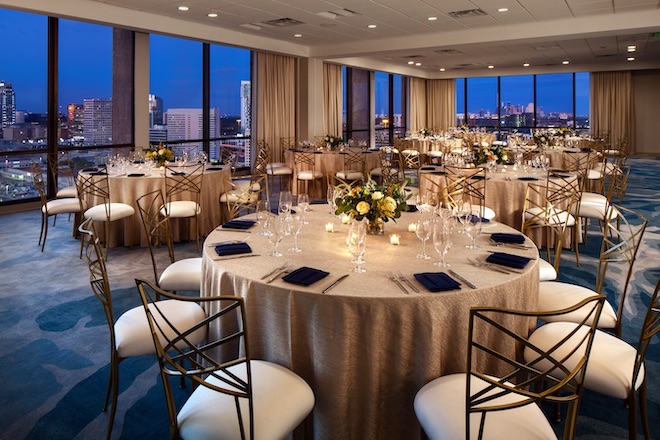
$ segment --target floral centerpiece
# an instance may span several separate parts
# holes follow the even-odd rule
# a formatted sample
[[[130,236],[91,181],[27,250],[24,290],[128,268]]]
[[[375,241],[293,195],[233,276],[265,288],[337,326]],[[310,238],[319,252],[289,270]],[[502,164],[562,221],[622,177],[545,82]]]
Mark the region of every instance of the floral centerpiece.
[[[329,146],[332,148],[335,148],[344,140],[340,137],[338,137],[334,135],[326,134],[323,139],[323,141],[324,145]]]
[[[421,128],[423,129],[419,130],[419,135],[422,137],[427,137],[432,135],[432,131],[426,128]]]
[[[408,210],[404,188],[408,180],[401,184],[395,184],[379,185],[371,179],[361,185],[353,187],[345,183],[339,186],[344,195],[336,199],[336,215],[344,214],[353,219],[360,221],[364,219],[368,220],[367,233],[374,235],[383,234],[384,222],[397,219],[401,216],[401,212]]]
[[[538,147],[549,146],[554,146],[554,138],[552,133],[545,131],[538,130],[534,132],[533,137],[534,142]]]
[[[164,166],[165,163],[170,161],[174,159],[174,154],[172,150],[166,146],[162,145],[152,146],[145,152],[145,158],[153,161],[160,167]]]
[[[482,164],[487,163],[490,161],[494,161],[499,164],[507,164],[509,159],[507,151],[502,144],[494,145],[490,145],[486,142],[482,142],[480,145],[478,150],[475,154],[474,165]]]

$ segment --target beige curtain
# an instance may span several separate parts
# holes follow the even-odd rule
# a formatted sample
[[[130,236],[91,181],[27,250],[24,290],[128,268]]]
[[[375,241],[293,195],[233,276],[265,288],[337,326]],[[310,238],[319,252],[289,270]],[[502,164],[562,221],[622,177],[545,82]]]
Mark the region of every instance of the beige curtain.
[[[426,80],[427,104],[427,128],[436,131],[443,131],[455,125],[455,118],[456,106],[455,97],[456,95],[454,79],[436,79],[436,80]]]
[[[256,104],[252,107],[256,112],[256,125],[253,129],[253,138],[257,140],[264,140],[271,146],[272,160],[280,161],[282,157],[282,152],[279,139],[295,137],[296,97],[296,59],[291,57],[259,52],[256,57]]]
[[[594,135],[599,136],[608,135],[613,149],[617,148],[623,140],[628,140],[630,152],[634,152],[634,106],[632,80],[632,74],[629,70],[621,72],[598,72],[590,74],[591,82],[591,130]]]
[[[415,132],[427,127],[427,85],[425,79],[418,78],[410,78],[410,119],[409,130]]]
[[[327,63],[323,63],[323,102],[324,106],[323,133],[341,136],[342,132],[342,99],[343,93],[342,70],[341,65]]]

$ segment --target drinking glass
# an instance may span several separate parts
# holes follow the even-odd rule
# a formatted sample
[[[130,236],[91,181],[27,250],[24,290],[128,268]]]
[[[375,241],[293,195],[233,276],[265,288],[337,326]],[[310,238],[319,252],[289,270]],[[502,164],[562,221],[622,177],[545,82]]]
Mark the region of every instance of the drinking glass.
[[[480,234],[482,227],[482,220],[480,216],[472,214],[469,214],[464,224],[464,231],[465,233],[471,241],[471,244],[464,246],[469,249],[479,249],[479,246],[475,244],[476,238]]]
[[[297,240],[303,224],[303,217],[302,213],[298,214],[291,214],[287,222],[287,226],[289,230],[289,235],[293,235],[294,239],[293,247],[287,249],[292,252],[300,252],[303,250],[298,247]]]
[[[331,210],[331,214],[335,214],[336,208],[336,188],[333,186],[328,186],[327,190],[326,199],[328,203]]]
[[[309,212],[309,198],[308,194],[304,193],[300,193],[302,194],[298,194],[297,200],[299,209],[301,210],[301,214],[303,217],[303,224],[309,224],[309,222],[305,219],[304,215],[308,212]]]
[[[285,234],[285,221],[284,217],[278,216],[271,216],[266,222],[267,236],[269,241],[273,246],[273,251],[268,255],[276,257],[280,257],[284,254],[278,251],[278,245],[282,240]]]
[[[279,195],[278,212],[285,215],[289,214],[291,211],[293,200],[291,191],[281,191]]]
[[[257,235],[263,236],[267,235],[266,224],[269,215],[271,215],[270,210],[270,205],[268,199],[262,199],[257,202],[256,220],[261,229]]]
[[[422,219],[417,221],[415,234],[422,241],[423,245],[422,253],[417,255],[416,257],[422,259],[428,259],[432,258],[425,253],[425,247],[426,241],[430,238],[432,230],[432,224],[433,222],[429,219]]]
[[[460,223],[462,227],[459,229],[458,233],[464,233],[465,224],[469,221],[469,217],[472,213],[472,207],[470,202],[467,198],[458,202],[456,210],[456,214]]]
[[[451,230],[444,222],[440,221],[433,224],[433,244],[436,251],[440,256],[440,261],[432,263],[438,267],[449,267],[450,265],[445,262],[445,256],[451,247],[452,246],[451,235]]]
[[[366,225],[362,222],[353,222],[349,229],[347,241],[348,250],[354,258],[355,266],[352,272],[363,273],[367,270],[361,266],[366,262],[363,259],[366,248]]]

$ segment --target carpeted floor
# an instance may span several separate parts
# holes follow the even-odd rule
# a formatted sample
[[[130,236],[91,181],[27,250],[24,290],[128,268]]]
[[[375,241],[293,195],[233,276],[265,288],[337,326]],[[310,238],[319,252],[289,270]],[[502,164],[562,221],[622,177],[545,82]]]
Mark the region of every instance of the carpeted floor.
[[[106,325],[99,302],[91,293],[85,263],[78,258],[80,243],[71,237],[71,224],[62,216],[50,231],[45,252],[41,253],[37,245],[40,217],[37,211],[0,215],[0,373],[4,380],[0,395],[0,439],[100,439],[105,433],[107,415],[101,411],[107,376],[109,355]],[[660,206],[658,202],[660,183],[660,160],[652,158],[631,158],[632,170],[624,206],[643,213],[650,221],[638,258],[629,301],[625,305],[623,338],[632,344],[636,343],[646,304],[660,273]],[[120,367],[120,397],[112,438],[133,439],[167,439],[166,412],[158,373],[153,356],[125,360]],[[627,439],[627,411],[618,400],[585,391],[577,431],[577,439]],[[147,248],[112,248],[108,266],[117,315],[139,303],[133,281],[135,277],[151,278],[152,274]],[[587,244],[581,248],[581,268],[576,268],[574,254],[563,252],[560,279],[593,288],[600,244],[595,227]],[[653,438],[660,438],[660,338],[656,337],[647,357],[649,396],[649,416]],[[616,292],[620,290],[621,276],[614,270],[606,288],[609,300],[616,304]],[[184,243],[176,247],[177,259],[197,255],[194,244]],[[179,398],[185,398],[186,390],[182,390]]]

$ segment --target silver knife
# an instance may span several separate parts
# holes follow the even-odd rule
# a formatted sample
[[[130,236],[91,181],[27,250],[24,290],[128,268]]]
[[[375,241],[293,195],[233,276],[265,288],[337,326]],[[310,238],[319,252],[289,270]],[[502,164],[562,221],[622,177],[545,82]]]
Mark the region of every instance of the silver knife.
[[[245,254],[243,255],[229,256],[213,258],[213,261],[219,261],[235,259],[243,258],[256,257],[260,256],[260,254]]]
[[[465,284],[469,287],[473,289],[477,289],[477,287],[475,285],[468,281],[464,278],[456,273],[452,270],[448,270],[449,273],[456,278]]]
[[[349,276],[349,274],[345,274],[340,277],[322,291],[322,293],[326,293],[338,284],[343,280]]]

